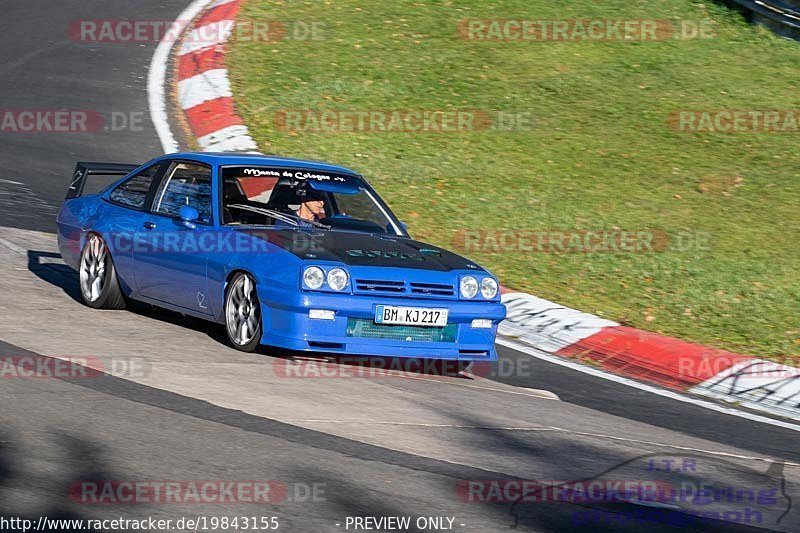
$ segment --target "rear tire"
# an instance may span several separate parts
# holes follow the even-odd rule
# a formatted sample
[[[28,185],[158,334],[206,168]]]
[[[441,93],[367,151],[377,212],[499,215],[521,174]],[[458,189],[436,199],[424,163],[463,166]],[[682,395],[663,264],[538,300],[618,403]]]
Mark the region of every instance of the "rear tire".
[[[109,250],[102,238],[96,234],[90,234],[87,239],[82,252],[79,268],[79,280],[81,297],[84,304],[95,309],[124,309],[126,303],[118,281],[113,261]]]
[[[228,339],[231,346],[240,351],[249,352],[254,352],[260,343],[262,333],[261,310],[255,281],[250,275],[239,271],[231,280],[226,289],[224,312]]]

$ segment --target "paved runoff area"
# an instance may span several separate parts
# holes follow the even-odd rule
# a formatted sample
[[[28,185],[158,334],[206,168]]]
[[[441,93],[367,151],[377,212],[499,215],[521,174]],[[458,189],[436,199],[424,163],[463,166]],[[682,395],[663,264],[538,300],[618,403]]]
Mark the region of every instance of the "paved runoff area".
[[[95,311],[76,301],[77,275],[61,263],[54,234],[0,227],[0,313],[0,346],[4,351],[0,429],[0,516],[153,519],[169,520],[253,516],[275,518],[285,531],[400,530],[498,531],[516,524],[523,530],[547,530],[583,526],[600,531],[628,519],[630,529],[675,529],[664,521],[695,520],[714,512],[730,530],[797,530],[800,520],[790,506],[792,488],[800,482],[799,464],[558,400],[552,392],[515,386],[468,374],[444,377],[423,373],[388,371],[367,372],[357,366],[265,350],[251,355],[226,347],[219,326],[144,307],[121,311]],[[634,504],[617,496],[623,485],[638,494],[656,488],[678,490],[676,503],[660,503],[657,507]],[[706,484],[719,489],[700,503],[686,495]],[[593,481],[593,498],[576,496]],[[622,514],[640,511],[638,520]]]

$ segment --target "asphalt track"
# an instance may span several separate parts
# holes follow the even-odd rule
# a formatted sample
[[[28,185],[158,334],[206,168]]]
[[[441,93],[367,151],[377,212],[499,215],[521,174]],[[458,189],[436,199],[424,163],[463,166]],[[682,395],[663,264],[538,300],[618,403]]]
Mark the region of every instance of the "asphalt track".
[[[646,454],[699,456],[708,468],[693,481],[750,487],[775,459],[790,462],[782,470],[788,498],[765,509],[760,529],[800,530],[800,510],[786,502],[796,499],[800,471],[796,432],[717,413],[553,365],[502,347],[502,360],[487,377],[435,377],[422,374],[379,378],[287,379],[275,371],[296,355],[265,350],[253,356],[228,350],[216,328],[166,312],[95,312],[74,301],[75,276],[59,263],[52,234],[54,218],[76,159],[140,162],[160,153],[160,147],[147,113],[146,72],[155,44],[75,44],[66,32],[74,19],[122,19],[173,20],[186,5],[183,1],[103,1],[55,3],[35,0],[5,5],[0,85],[6,109],[89,109],[105,114],[142,112],[142,127],[92,133],[0,133],[0,270],[0,349],[4,357],[37,354],[49,357],[96,355],[103,360],[140,356],[146,363],[144,375],[70,380],[0,379],[0,517],[76,516],[85,518],[268,515],[280,517],[282,531],[342,531],[347,516],[454,516],[454,530],[499,531],[516,524],[522,530],[688,530],[654,521],[631,521],[621,526],[586,518],[591,510],[642,511],[633,504],[483,504],[461,502],[456,488],[459,480],[512,479],[554,480],[644,478],[643,472],[626,470],[625,462]],[[297,494],[289,501],[264,507],[238,503],[198,505],[158,504],[95,506],[71,502],[66,489],[73,481],[84,480],[279,480]],[[707,522],[693,528],[730,531],[758,529],[733,523]],[[298,494],[315,484],[322,493],[308,502]],[[539,389],[555,392],[560,401],[547,398]]]

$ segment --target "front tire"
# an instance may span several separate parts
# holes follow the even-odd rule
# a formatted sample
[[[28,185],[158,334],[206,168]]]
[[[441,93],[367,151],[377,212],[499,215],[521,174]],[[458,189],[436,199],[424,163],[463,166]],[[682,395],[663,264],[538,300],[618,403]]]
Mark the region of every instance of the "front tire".
[[[95,309],[125,309],[125,300],[120,288],[111,254],[106,244],[98,234],[90,234],[87,239],[82,252],[79,270],[80,293],[84,304]]]
[[[261,310],[258,298],[255,280],[248,274],[239,271],[232,279],[226,290],[224,310],[226,325],[226,332],[231,346],[238,350],[246,352],[253,352],[259,345],[262,334]]]

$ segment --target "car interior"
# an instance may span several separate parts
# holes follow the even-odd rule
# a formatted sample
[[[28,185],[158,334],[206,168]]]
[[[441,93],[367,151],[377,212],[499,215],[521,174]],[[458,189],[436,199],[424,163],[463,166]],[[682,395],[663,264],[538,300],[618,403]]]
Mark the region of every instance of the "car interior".
[[[224,224],[272,225],[275,219],[267,215],[235,207],[236,206],[247,206],[271,210],[293,215],[303,201],[301,195],[305,192],[290,181],[280,180],[270,191],[250,196],[245,192],[242,182],[239,178],[227,177],[223,185],[223,219]],[[322,193],[325,199],[326,211],[330,211],[331,199],[328,194]]]

